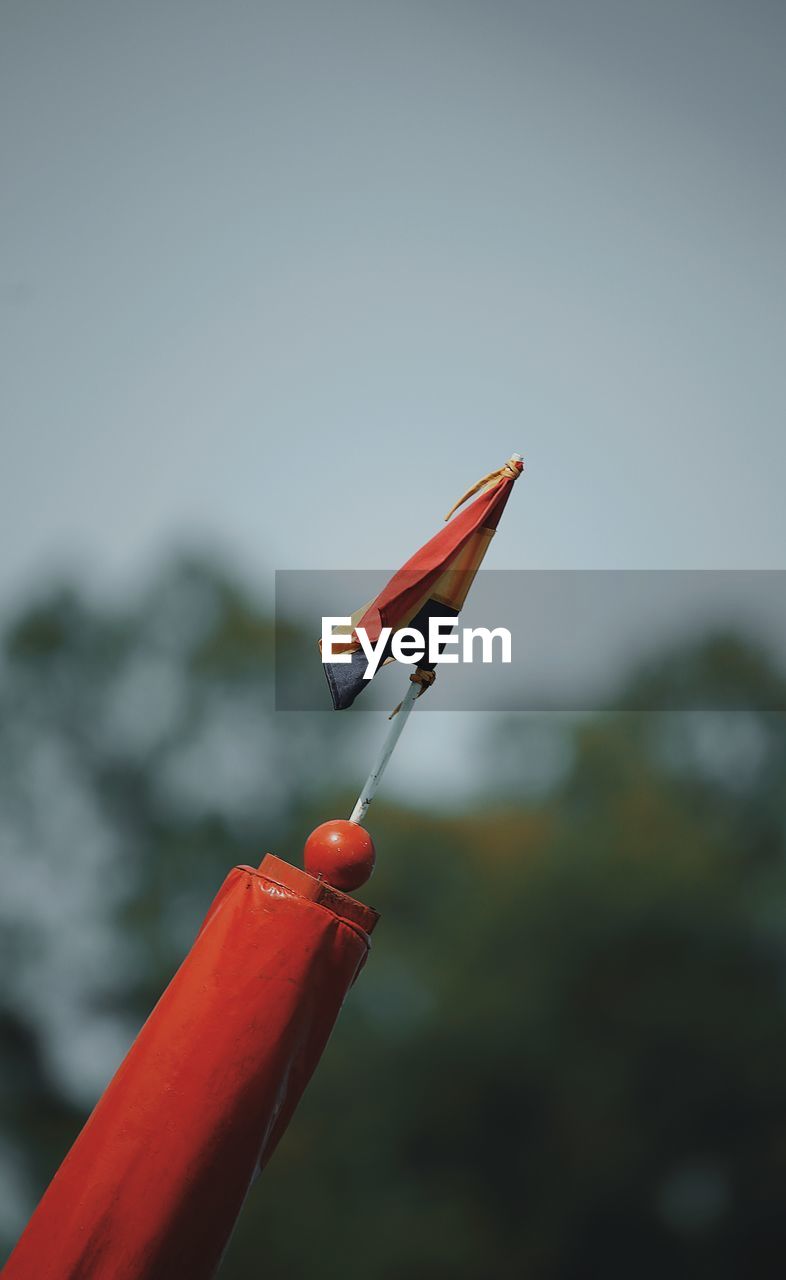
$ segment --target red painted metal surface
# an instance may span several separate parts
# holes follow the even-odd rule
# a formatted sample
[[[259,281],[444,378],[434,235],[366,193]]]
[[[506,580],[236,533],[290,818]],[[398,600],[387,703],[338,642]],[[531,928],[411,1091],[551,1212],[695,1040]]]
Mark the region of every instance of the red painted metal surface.
[[[305,868],[313,876],[324,879],[331,885],[343,891],[350,891],[358,888],[367,882],[374,870],[376,858],[373,840],[366,830],[355,822],[342,819],[335,819],[319,825],[307,838],[303,854]]]
[[[4,1280],[203,1280],[214,1275],[250,1183],[271,1155],[321,1055],[346,994],[366,957],[376,912],[268,854],[259,869],[235,867],[218,894],[192,948],[156,1006],[49,1187],[3,1272]]]

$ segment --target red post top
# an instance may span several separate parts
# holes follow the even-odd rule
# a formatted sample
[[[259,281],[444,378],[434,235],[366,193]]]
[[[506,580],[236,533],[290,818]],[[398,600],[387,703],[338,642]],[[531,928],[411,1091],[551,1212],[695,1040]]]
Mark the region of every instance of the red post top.
[[[266,854],[259,868],[243,867],[243,869],[258,875],[328,909],[336,916],[360,927],[369,935],[379,921],[379,913],[372,908],[302,870],[271,854]]]

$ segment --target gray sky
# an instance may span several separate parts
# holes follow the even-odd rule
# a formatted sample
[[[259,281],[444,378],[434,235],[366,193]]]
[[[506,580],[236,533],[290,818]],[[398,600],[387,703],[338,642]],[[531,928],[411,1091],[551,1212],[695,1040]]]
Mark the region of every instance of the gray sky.
[[[0,615],[64,571],[117,595],[140,582],[177,545],[219,546],[265,591],[276,568],[392,569],[435,531],[444,512],[468,485],[519,449],[528,461],[487,560],[488,568],[783,568],[786,381],[783,128],[786,115],[786,6],[779,0],[278,0],[0,0]],[[90,976],[118,962],[106,897],[124,884],[113,832],[91,827],[79,808],[53,804],[61,759],[37,758],[39,854],[64,861],[55,950],[42,950],[24,982],[46,1006],[57,1070],[83,1094],[99,1087],[128,1042],[108,1017],[105,993],[79,1027],[74,1020]],[[490,784],[482,712],[415,714],[383,786],[409,803],[469,803]],[[529,718],[502,785],[536,792],[570,764],[558,719]],[[54,903],[28,891],[40,862],[7,848],[7,911],[21,918]],[[741,726],[716,737],[730,779],[755,752]],[[211,787],[249,786],[249,758],[225,747]],[[387,724],[383,713],[355,720],[356,753],[367,761]],[[23,1217],[7,1153],[0,1149],[1,1211]]]
[[[783,567],[785,170],[782,165],[786,15],[779,2],[570,0],[561,3],[353,2],[149,0],[138,4],[4,0],[0,4],[0,113],[2,145],[0,600],[6,607],[56,571],[73,565],[99,585],[124,589],[175,543],[217,541],[265,586],[274,567],[392,567],[423,541],[464,487],[519,448],[529,464],[488,562],[491,567]]]

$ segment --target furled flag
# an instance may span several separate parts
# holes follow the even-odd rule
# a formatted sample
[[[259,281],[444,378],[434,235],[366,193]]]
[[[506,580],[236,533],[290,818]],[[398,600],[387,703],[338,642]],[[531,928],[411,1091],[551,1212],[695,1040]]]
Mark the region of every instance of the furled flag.
[[[503,466],[485,476],[467,491],[446,516],[447,527],[441,530],[406,562],[371,603],[364,606],[351,616],[351,625],[343,631],[338,627],[333,630],[333,653],[350,654],[351,661],[323,663],[335,710],[348,708],[371,681],[364,678],[369,664],[355,629],[362,628],[371,644],[377,644],[384,628],[390,627],[392,632],[384,648],[380,665],[391,660],[390,651],[394,633],[410,627],[427,636],[430,617],[455,618],[461,609],[505,507],[513,484],[523,470],[522,455],[514,454]],[[422,685],[421,692],[434,681],[434,663],[424,658],[411,678]],[[480,495],[460,514],[451,520],[455,511],[478,491]]]
[[[343,1001],[367,957],[377,912],[318,878],[268,854],[259,868],[235,867],[213,903],[194,944],[159,1001],[53,1179],[3,1271],[3,1280],[212,1280],[250,1186],[270,1158],[320,1058]],[[263,1258],[253,1274],[271,1274]]]

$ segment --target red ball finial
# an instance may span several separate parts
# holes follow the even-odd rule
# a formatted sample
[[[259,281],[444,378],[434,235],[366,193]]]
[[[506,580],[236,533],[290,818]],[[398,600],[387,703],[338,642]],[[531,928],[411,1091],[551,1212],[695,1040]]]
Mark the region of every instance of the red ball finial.
[[[323,823],[315,829],[307,839],[304,850],[304,868],[310,875],[323,879],[334,888],[344,891],[354,890],[366,882],[373,872],[375,863],[375,851],[373,842],[367,831],[356,823],[346,820],[337,819]]]

